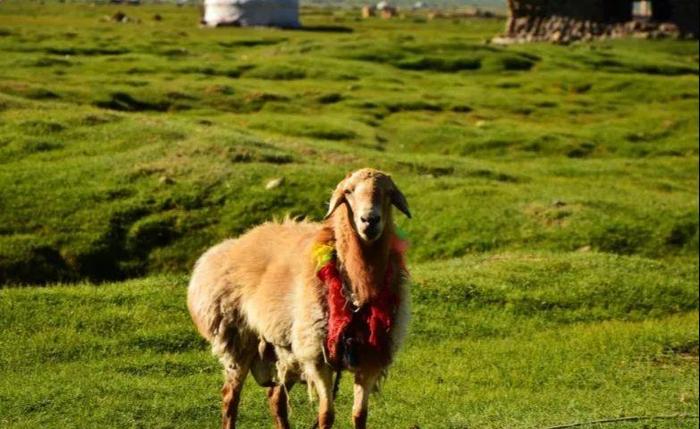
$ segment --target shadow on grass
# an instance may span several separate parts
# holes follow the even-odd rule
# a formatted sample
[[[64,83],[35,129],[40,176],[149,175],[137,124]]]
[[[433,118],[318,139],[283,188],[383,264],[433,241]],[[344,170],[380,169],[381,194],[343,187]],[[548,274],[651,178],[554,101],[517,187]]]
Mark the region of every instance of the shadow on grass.
[[[355,30],[349,27],[333,25],[313,25],[309,26],[304,26],[296,28],[290,28],[290,30],[302,31],[307,32],[332,33],[351,33]]]

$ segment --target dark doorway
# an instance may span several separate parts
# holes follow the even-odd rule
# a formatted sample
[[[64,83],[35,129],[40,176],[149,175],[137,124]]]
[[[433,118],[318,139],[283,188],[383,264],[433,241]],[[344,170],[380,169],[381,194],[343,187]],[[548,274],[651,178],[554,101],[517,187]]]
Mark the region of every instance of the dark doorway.
[[[663,22],[671,21],[672,17],[672,5],[670,0],[653,0],[652,5],[652,18],[654,21]]]
[[[626,22],[632,20],[632,11],[630,8],[630,4],[629,0],[604,0],[602,3],[604,19],[609,22]]]

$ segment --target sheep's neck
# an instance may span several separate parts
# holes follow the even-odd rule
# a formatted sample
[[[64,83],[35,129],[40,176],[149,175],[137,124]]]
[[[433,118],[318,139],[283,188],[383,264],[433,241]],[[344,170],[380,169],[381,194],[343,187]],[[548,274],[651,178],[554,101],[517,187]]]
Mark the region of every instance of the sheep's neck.
[[[363,305],[372,299],[383,286],[390,254],[390,242],[393,231],[393,223],[391,219],[387,220],[382,236],[370,244],[364,243],[359,237],[353,227],[347,207],[339,207],[334,216],[333,225],[336,250],[338,259],[340,263],[341,273],[350,286],[358,305]]]

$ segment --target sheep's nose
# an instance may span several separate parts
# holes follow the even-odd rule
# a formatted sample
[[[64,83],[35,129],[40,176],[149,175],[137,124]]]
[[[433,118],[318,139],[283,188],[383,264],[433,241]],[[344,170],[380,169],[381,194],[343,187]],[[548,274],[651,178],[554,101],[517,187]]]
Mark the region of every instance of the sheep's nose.
[[[361,216],[361,221],[366,224],[370,227],[374,226],[379,223],[380,219],[380,216],[376,215],[372,215],[368,216]]]

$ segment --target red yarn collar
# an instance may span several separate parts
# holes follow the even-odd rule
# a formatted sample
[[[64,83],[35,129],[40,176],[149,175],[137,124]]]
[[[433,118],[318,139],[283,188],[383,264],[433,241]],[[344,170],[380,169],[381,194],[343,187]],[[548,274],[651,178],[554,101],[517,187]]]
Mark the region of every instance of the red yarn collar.
[[[385,274],[383,284],[374,298],[357,310],[345,295],[341,276],[338,269],[337,258],[334,251],[325,264],[318,269],[317,277],[327,286],[328,328],[325,346],[330,362],[337,366],[343,362],[339,355],[343,338],[350,336],[364,348],[375,354],[379,361],[384,360],[386,364],[391,358],[391,331],[394,325],[396,314],[400,301],[400,297],[392,288],[396,276],[395,269],[390,260]],[[405,242],[394,235],[391,245],[391,255],[398,259],[399,270],[404,271],[398,275],[407,275],[403,255],[407,247]]]

